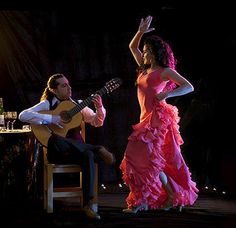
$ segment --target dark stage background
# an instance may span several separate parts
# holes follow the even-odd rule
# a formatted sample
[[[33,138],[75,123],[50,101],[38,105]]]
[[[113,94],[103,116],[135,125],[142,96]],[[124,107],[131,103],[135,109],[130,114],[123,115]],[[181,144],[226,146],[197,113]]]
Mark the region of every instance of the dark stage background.
[[[152,25],[156,29],[153,33],[158,34],[168,41],[172,47],[178,60],[177,70],[193,83],[195,92],[182,97],[168,99],[171,104],[177,105],[181,118],[180,127],[185,143],[182,148],[183,154],[195,180],[201,190],[206,185],[226,191],[236,196],[236,187],[231,175],[236,171],[235,164],[236,158],[233,143],[234,118],[233,105],[234,84],[233,80],[236,43],[236,31],[234,23],[233,9],[229,4],[207,5],[200,2],[196,3],[174,4],[165,2],[148,3],[151,5],[128,7],[121,3],[114,3],[102,6],[93,5],[85,7],[57,5],[55,7],[32,9],[26,7],[20,10],[13,7],[7,8],[0,11],[0,95],[4,100],[4,107],[6,111],[20,111],[38,102],[49,76],[58,72],[65,74],[71,82],[75,98],[85,99],[97,90],[103,87],[106,82],[115,77],[120,77],[123,81],[122,86],[111,94],[103,96],[104,105],[107,110],[107,116],[104,126],[98,129],[87,126],[87,142],[106,145],[116,156],[118,162],[112,167],[100,166],[100,183],[121,182],[121,175],[119,165],[123,156],[132,125],[138,122],[139,114],[139,109],[136,97],[136,88],[134,84],[136,76],[136,64],[128,48],[128,44],[137,30],[141,18],[151,14],[154,18]]]

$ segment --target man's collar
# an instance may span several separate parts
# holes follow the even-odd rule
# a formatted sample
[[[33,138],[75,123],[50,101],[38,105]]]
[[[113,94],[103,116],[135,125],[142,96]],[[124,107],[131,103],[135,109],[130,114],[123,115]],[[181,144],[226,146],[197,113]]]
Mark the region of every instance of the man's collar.
[[[61,102],[55,95],[52,100],[52,105],[53,107],[56,103],[59,104]]]

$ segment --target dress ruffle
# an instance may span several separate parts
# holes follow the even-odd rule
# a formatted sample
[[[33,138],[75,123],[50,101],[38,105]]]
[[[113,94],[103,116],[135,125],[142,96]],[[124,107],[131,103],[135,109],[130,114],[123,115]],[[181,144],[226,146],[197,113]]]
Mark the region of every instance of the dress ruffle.
[[[178,110],[176,107],[164,102],[155,102],[153,111],[150,113],[137,124],[133,126],[133,131],[129,138],[129,142],[126,149],[124,158],[121,163],[120,166],[123,176],[122,175],[123,180],[130,189],[130,192],[126,200],[128,207],[137,206],[137,205],[147,203],[151,209],[154,209],[162,207],[167,199],[167,194],[161,183],[159,176],[160,172],[164,171],[167,175],[175,193],[173,197],[173,206],[182,205],[193,204],[197,197],[196,193],[197,191],[195,184],[190,178],[190,172],[185,164],[181,154],[178,150],[179,146],[184,143],[179,131],[179,121]],[[175,143],[178,153],[175,159],[180,166],[173,169],[172,164],[169,164],[168,154],[170,150],[168,146],[170,143],[170,135]],[[140,158],[142,164],[138,164],[141,162],[133,162],[133,156],[142,156],[143,151],[148,152],[148,159]],[[184,185],[179,179],[183,173],[186,178]],[[179,174],[175,172],[180,172]]]
[[[128,140],[140,140],[147,143],[152,142],[156,143],[158,147],[159,146],[162,146],[165,138],[165,135],[168,130],[168,126],[171,126],[171,130],[172,130],[179,145],[183,144],[183,140],[179,132],[179,126],[178,124],[180,120],[180,118],[178,115],[178,110],[175,106],[168,104],[164,102],[156,102],[154,111],[149,114],[146,118],[139,123],[135,125],[133,125],[133,133],[129,136]]]

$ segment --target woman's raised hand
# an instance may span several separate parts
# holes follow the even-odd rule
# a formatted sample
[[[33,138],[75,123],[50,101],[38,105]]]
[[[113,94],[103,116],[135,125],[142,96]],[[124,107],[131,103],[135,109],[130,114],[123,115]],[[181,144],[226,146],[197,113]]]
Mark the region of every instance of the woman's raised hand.
[[[152,21],[152,16],[147,16],[144,20],[142,17],[139,27],[139,32],[143,33],[147,33],[152,31],[156,29],[154,28],[150,28],[150,25]]]

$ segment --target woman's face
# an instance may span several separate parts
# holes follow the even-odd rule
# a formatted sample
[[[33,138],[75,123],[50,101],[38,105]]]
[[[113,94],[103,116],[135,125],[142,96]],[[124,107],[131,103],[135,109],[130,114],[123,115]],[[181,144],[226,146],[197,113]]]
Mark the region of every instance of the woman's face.
[[[66,77],[62,77],[62,78],[57,79],[58,85],[56,89],[53,89],[54,94],[60,99],[62,100],[66,100],[71,97],[72,93],[70,84],[69,83],[69,82]]]
[[[144,64],[147,65],[148,65],[152,64],[154,60],[155,60],[153,55],[150,50],[145,44],[143,48],[143,53],[142,55]]]

